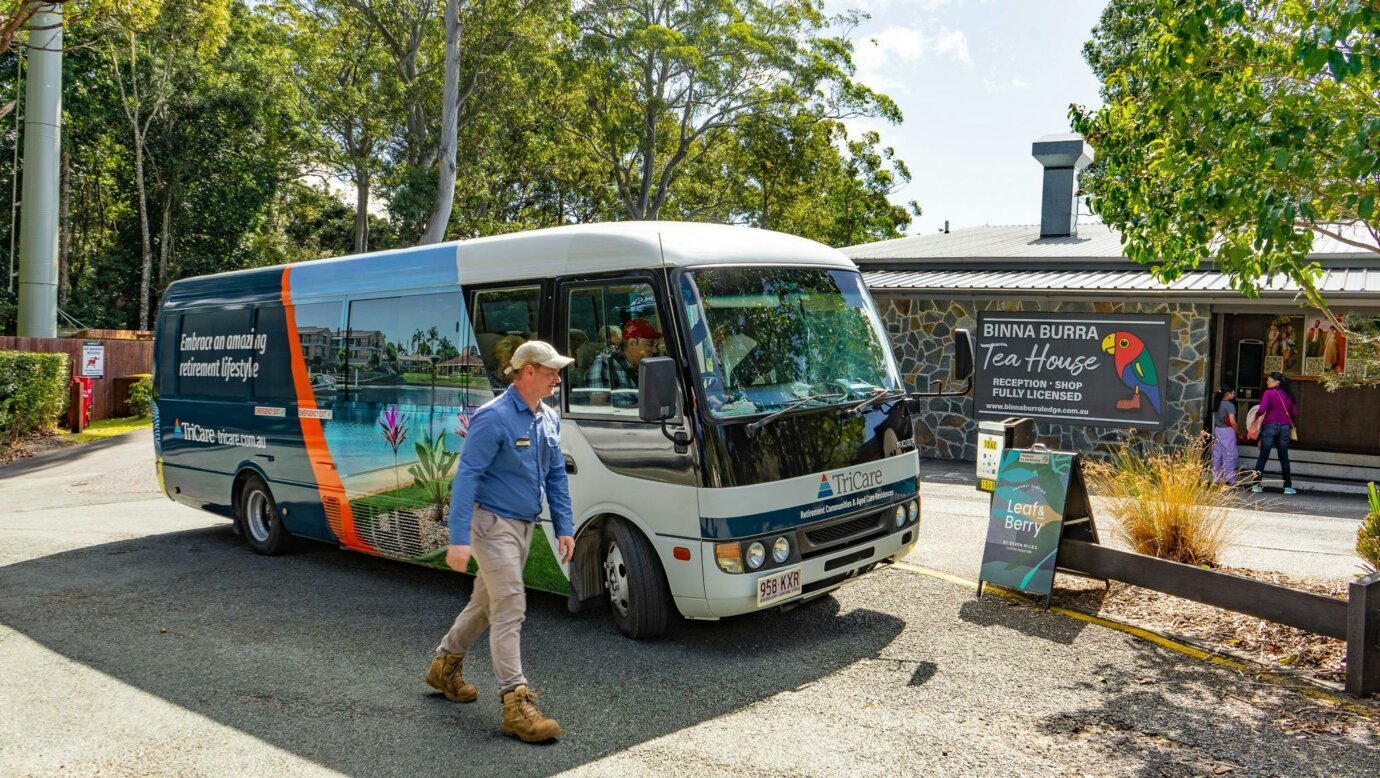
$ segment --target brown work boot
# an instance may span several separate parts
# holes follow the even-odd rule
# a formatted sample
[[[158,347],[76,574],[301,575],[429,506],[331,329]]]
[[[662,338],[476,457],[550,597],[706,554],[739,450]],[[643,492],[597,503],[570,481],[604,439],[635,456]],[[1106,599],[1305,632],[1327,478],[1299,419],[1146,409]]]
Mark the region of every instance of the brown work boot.
[[[504,735],[516,737],[528,743],[540,743],[557,737],[561,731],[559,724],[554,720],[543,715],[533,704],[533,698],[526,685],[519,685],[514,690],[503,695],[503,718],[502,731]]]
[[[462,670],[463,654],[449,654],[444,656],[438,656],[433,659],[426,677],[426,682],[432,687],[443,692],[447,699],[460,703],[474,702],[478,696],[476,688],[464,680]]]

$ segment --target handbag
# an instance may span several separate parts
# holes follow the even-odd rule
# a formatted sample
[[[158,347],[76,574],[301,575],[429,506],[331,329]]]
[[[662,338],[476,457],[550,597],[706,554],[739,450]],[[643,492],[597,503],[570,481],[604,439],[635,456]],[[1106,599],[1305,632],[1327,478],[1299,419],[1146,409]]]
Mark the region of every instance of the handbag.
[[[1295,442],[1298,441],[1298,428],[1296,423],[1291,422],[1290,433],[1290,440]]]
[[[1247,440],[1257,440],[1259,436],[1261,424],[1261,420],[1258,416],[1250,425],[1248,429],[1247,436]]]

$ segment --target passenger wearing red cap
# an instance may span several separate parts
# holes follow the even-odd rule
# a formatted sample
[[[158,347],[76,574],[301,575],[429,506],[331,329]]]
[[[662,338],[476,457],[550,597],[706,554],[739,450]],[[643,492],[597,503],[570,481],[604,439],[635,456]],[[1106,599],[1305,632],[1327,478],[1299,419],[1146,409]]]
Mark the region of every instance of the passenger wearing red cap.
[[[616,348],[611,348],[598,355],[590,366],[586,378],[586,388],[606,391],[591,393],[590,402],[595,405],[614,405],[620,407],[633,407],[637,406],[638,372],[637,366],[642,359],[655,355],[661,335],[649,321],[643,318],[636,318],[629,321],[623,326],[621,344]]]

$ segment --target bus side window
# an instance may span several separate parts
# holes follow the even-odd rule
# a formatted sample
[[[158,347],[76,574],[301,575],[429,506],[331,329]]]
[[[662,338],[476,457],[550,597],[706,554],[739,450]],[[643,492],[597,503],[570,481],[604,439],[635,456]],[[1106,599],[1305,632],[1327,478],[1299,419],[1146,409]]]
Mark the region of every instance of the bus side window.
[[[293,306],[293,318],[297,335],[297,347],[300,348],[310,386],[318,404],[334,401],[339,386],[343,385],[344,369],[344,334],[341,329],[341,304],[337,302],[302,304]]]
[[[186,313],[180,317],[178,341],[175,360],[177,373],[177,395],[217,399],[243,399],[246,395],[247,381],[227,374],[223,360],[227,358],[242,358],[241,351],[231,348],[251,331],[251,310],[248,306]]]
[[[568,332],[584,334],[590,339],[572,355],[577,360],[566,372],[565,380],[569,388],[569,410],[578,413],[603,413],[638,418],[637,364],[644,358],[658,355],[663,341],[661,324],[653,290],[650,284],[625,280],[602,285],[569,288],[567,300]]]
[[[351,301],[346,360],[349,370],[349,386],[353,399],[365,402],[392,403],[409,406],[462,406],[460,387],[468,383],[467,373],[457,361],[461,356],[462,299],[459,291]]]
[[[254,361],[255,367],[253,378],[253,398],[258,401],[282,401],[295,399],[296,395],[287,340],[285,311],[281,305],[260,306],[255,313],[254,330],[255,340],[248,352],[248,357]]]
[[[492,389],[495,394],[502,392],[511,381],[504,371],[517,347],[535,336],[540,300],[540,288],[535,286],[517,288],[480,290],[474,293],[474,302],[471,311],[475,341]]]

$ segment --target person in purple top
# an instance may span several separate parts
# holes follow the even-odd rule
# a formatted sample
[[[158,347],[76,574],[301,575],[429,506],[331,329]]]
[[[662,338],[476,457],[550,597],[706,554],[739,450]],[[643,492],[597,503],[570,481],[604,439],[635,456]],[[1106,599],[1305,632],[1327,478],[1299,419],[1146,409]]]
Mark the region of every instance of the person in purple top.
[[[1292,485],[1288,449],[1289,449],[1291,426],[1297,421],[1298,415],[1297,405],[1289,388],[1289,381],[1282,373],[1272,372],[1266,378],[1267,387],[1262,397],[1257,413],[1260,422],[1259,453],[1254,469],[1254,484],[1251,491],[1259,493],[1263,491],[1262,480],[1263,470],[1272,448],[1278,451],[1283,478],[1285,494],[1297,494]]]

